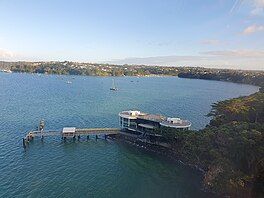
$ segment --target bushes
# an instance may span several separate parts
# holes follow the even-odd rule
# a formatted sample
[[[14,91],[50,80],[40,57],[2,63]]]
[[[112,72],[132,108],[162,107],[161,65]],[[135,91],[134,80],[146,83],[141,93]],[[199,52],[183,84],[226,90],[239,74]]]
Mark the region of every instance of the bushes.
[[[262,194],[261,187],[263,187],[264,169],[264,118],[263,109],[264,93],[257,93],[249,96],[225,101],[214,104],[210,114],[213,118],[210,125],[204,129],[199,131],[180,131],[169,128],[160,128],[155,132],[162,134],[167,141],[171,143],[172,148],[183,161],[196,165],[206,170],[204,181],[205,186],[217,192],[222,193],[224,192],[236,196],[242,193],[248,196],[253,196],[253,193]]]

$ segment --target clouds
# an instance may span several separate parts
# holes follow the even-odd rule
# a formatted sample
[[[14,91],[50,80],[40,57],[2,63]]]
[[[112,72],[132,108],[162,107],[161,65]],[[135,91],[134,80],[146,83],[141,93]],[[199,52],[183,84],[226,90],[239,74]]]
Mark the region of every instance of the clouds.
[[[255,16],[259,16],[264,14],[264,0],[253,0],[253,10],[251,10],[251,15]]]
[[[23,60],[25,58],[21,53],[12,51],[6,49],[0,48],[0,61],[16,61]]]
[[[243,2],[243,0],[235,0],[233,5],[230,11],[230,13],[233,13],[234,11],[239,9]]]
[[[254,0],[254,4],[256,8],[264,8],[264,0]]]
[[[251,10],[250,13],[253,16],[259,16],[264,14],[264,0],[233,0],[234,3],[233,3],[231,8],[229,12],[231,13],[231,14],[236,12],[236,11],[240,10],[241,6],[243,9],[243,5],[249,6],[247,5],[249,5]]]
[[[132,57],[124,59],[117,60],[113,60],[112,63],[119,64],[138,64],[153,65],[176,66],[198,66],[220,68],[245,69],[264,70],[264,50],[224,50],[222,51],[208,51],[202,52],[197,55],[188,55],[184,56],[180,55],[165,56],[145,57]]]
[[[264,7],[264,0],[255,0],[255,3],[257,6]]]
[[[2,49],[0,49],[0,58],[3,59],[13,58],[15,55],[14,53],[8,50]]]
[[[226,66],[239,68],[240,65],[257,68],[263,67],[263,53],[255,50],[264,50],[264,19],[262,15],[264,7],[264,0],[223,0],[201,1],[192,0],[188,1],[179,0],[185,4],[179,9],[176,0],[158,1],[150,5],[148,0],[125,2],[119,5],[111,4],[103,9],[100,3],[95,2],[93,12],[86,12],[83,7],[89,7],[74,3],[65,4],[65,9],[73,7],[75,11],[79,10],[84,12],[76,12],[74,16],[70,16],[54,5],[54,13],[48,16],[37,18],[39,12],[30,12],[30,10],[37,10],[44,5],[48,5],[53,1],[48,0],[41,6],[37,3],[32,5],[29,10],[27,4],[21,4],[20,8],[14,12],[10,6],[1,6],[0,13],[9,20],[2,23],[0,35],[0,47],[4,49],[10,49],[14,52],[6,50],[0,50],[0,60],[68,60],[89,62],[106,61],[120,58],[114,62],[120,63],[168,65],[182,65],[222,67]],[[139,9],[137,13],[126,11],[132,8]],[[43,24],[49,24],[49,28],[43,28]],[[66,26],[71,27],[69,31],[64,31]],[[8,22],[14,24],[11,29]],[[97,16],[93,13],[102,13]],[[253,49],[251,50],[240,50],[242,49]],[[15,13],[10,16],[10,12]],[[28,25],[23,25],[23,21]],[[31,19],[40,19],[36,21]]]
[[[242,33],[242,34],[247,35],[252,34],[257,32],[261,32],[264,31],[264,25],[257,25],[256,24],[246,27]]]
[[[264,59],[264,50],[225,50],[223,51],[212,51],[202,52],[201,54],[211,55],[215,56],[230,57],[249,58],[260,58]]]
[[[244,8],[246,7],[246,13],[247,21],[251,21],[251,23],[254,21],[259,23],[264,15],[264,0],[235,0],[233,6],[230,11],[231,13],[235,11],[233,10],[238,10],[240,7]],[[257,32],[261,32],[264,31],[264,25],[260,24],[255,24],[253,23],[244,29],[242,32],[243,35],[249,35]],[[242,7],[242,3],[244,6]],[[241,13],[243,13],[242,11]]]
[[[201,43],[205,45],[219,45],[221,42],[219,40],[215,39],[210,39],[206,40],[203,40]]]

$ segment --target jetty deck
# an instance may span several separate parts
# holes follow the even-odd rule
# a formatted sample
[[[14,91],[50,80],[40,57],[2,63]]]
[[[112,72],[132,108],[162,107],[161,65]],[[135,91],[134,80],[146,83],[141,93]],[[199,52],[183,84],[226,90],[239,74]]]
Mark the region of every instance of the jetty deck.
[[[120,132],[120,129],[118,128],[85,128],[81,129],[76,128],[75,133],[74,131],[75,136],[82,135],[107,135],[116,134]],[[26,138],[29,137],[33,138],[36,137],[55,136],[61,136],[66,134],[62,132],[64,131],[40,131],[36,130],[38,131],[29,131],[27,135],[26,134]]]
[[[97,140],[99,135],[104,135],[105,140],[109,135],[114,135],[120,133],[120,129],[118,128],[80,128],[70,127],[66,127],[61,130],[44,130],[44,121],[41,121],[39,125],[38,130],[29,131],[23,139],[23,147],[26,148],[29,142],[33,140],[34,138],[39,137],[40,137],[43,141],[44,137],[52,136],[56,136],[60,137],[65,140],[68,138],[72,138],[74,139],[78,138],[78,141],[81,137],[82,136],[86,136],[87,140],[88,140],[90,135],[95,135],[95,136]]]

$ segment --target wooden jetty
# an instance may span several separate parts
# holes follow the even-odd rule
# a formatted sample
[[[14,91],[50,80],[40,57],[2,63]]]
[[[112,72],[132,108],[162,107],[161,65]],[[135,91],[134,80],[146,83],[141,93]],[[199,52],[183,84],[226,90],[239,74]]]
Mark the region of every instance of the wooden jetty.
[[[45,131],[44,129],[45,125],[44,121],[42,120],[39,125],[38,130],[29,131],[25,137],[23,139],[23,147],[25,148],[27,147],[29,142],[33,140],[34,138],[39,137],[40,137],[43,141],[44,137],[51,136],[60,136],[64,141],[68,138],[72,138],[75,140],[76,138],[80,139],[82,135],[83,136],[87,136],[86,137],[88,141],[90,135],[95,135],[95,138],[98,139],[98,135],[104,135],[105,140],[106,139],[108,135],[114,135],[119,133],[121,129],[117,128],[83,128],[83,129],[72,127],[65,127],[61,130],[49,130]]]

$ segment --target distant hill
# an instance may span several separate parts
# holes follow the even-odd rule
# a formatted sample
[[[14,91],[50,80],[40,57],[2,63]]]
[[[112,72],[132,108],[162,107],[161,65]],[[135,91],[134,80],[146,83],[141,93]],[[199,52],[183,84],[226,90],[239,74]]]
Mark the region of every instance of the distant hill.
[[[250,84],[259,86],[264,88],[264,71],[249,71],[241,70],[219,69],[211,69],[200,67],[174,67],[156,66],[134,65],[121,65],[107,64],[87,63],[71,62],[67,61],[61,62],[54,61],[46,62],[5,62],[1,61],[0,64],[0,70],[10,70],[14,72],[39,73],[51,74],[68,75],[78,75],[101,76],[151,76],[155,75],[164,76],[177,76],[181,78],[189,78],[198,79],[215,80],[226,81],[240,83]]]

